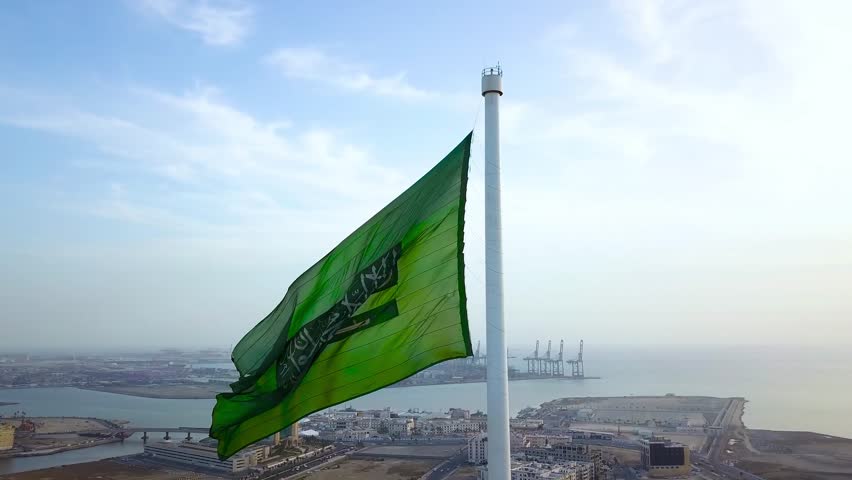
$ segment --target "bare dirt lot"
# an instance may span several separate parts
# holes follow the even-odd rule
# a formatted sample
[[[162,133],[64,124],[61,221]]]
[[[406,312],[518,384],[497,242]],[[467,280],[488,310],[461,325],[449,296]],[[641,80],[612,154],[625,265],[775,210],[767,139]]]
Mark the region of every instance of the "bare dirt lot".
[[[36,429],[35,433],[40,434],[75,432],[106,429],[108,427],[98,420],[82,418],[54,417],[36,417],[31,419],[36,425]]]
[[[440,461],[396,459],[348,459],[321,470],[311,472],[308,476],[298,478],[308,478],[312,480],[338,480],[342,479],[353,480],[372,480],[376,479],[391,480],[411,480],[418,479],[436,465]]]
[[[107,422],[95,419],[66,417],[29,417],[24,420],[17,418],[0,419],[0,423],[12,424],[18,429],[15,439],[15,448],[0,453],[0,458],[31,455],[44,455],[72,449],[84,448],[118,440],[114,438],[98,438],[87,435],[90,433],[107,432],[108,428]]]
[[[726,398],[666,395],[660,396],[612,397],[563,398],[542,404],[537,415],[549,413],[565,415],[576,417],[576,423],[586,423],[606,426],[627,425],[646,426],[652,423],[657,426],[688,426],[700,427],[713,421],[730,400]]]
[[[180,479],[205,480],[219,479],[221,477],[207,476],[181,470],[174,470],[163,468],[151,468],[135,465],[128,465],[109,460],[95,462],[69,465],[34,471],[17,473],[6,475],[0,475],[0,480],[81,480],[88,479],[115,480],[176,480]]]
[[[432,458],[448,458],[458,452],[461,447],[458,445],[402,445],[400,446],[387,445],[381,446],[369,447],[359,451],[358,454],[396,456]]]
[[[770,480],[792,480],[796,479],[833,480],[852,478],[852,440],[838,437],[807,432],[782,432],[762,430],[748,430],[748,437],[752,448],[740,443],[732,447],[734,456],[738,459],[737,466]]]

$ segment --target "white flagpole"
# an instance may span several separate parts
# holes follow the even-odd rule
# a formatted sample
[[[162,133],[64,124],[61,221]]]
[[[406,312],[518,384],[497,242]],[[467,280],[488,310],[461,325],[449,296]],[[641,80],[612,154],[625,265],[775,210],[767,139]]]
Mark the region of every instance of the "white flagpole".
[[[508,377],[503,299],[502,243],[501,212],[499,118],[499,100],[502,95],[502,72],[499,66],[484,69],[482,73],[482,92],[485,104],[484,142],[485,150],[485,191],[486,295],[487,386],[488,480],[510,480],[510,451],[508,385]]]

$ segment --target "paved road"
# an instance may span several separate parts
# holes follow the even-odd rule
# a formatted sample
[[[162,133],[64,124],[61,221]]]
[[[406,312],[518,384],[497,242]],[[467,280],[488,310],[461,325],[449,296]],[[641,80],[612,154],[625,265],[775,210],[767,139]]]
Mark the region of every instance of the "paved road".
[[[714,438],[712,442],[706,459],[700,457],[697,463],[702,467],[711,472],[723,475],[723,478],[753,480],[765,480],[761,477],[750,473],[735,467],[724,464],[721,460],[722,451],[728,446],[728,441],[732,436],[737,427],[741,427],[740,420],[738,415],[741,415],[745,400],[737,399],[732,400],[722,418],[720,425],[721,429]]]
[[[259,480],[269,480],[286,478],[304,472],[309,469],[317,467],[334,459],[342,456],[353,450],[353,447],[339,447],[322,456],[315,458],[301,464],[275,471],[262,473],[258,476],[252,476],[251,478]]]
[[[440,464],[434,469],[424,476],[422,480],[443,480],[449,477],[458,468],[467,463],[467,455],[465,449],[444,462]]]
[[[737,480],[765,480],[761,477],[750,473],[741,469],[723,464],[713,464],[703,460],[699,460],[698,463],[705,472],[709,472],[713,474],[718,478]]]
[[[395,445],[399,446],[410,445],[465,445],[469,439],[468,437],[453,437],[451,438],[429,438],[400,440],[371,440],[359,442],[369,446],[378,445]]]

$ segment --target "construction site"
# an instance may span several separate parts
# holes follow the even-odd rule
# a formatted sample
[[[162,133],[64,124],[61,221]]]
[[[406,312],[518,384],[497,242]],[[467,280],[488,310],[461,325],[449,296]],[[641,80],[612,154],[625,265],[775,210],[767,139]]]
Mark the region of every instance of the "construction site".
[[[560,340],[558,351],[554,350],[554,342],[548,339],[546,350],[542,350],[542,342],[537,339],[534,351],[520,358],[507,352],[509,380],[553,379],[580,380],[601,378],[585,375],[583,352],[584,347],[583,340],[580,340],[576,355],[570,357],[566,355],[564,340]],[[485,382],[488,357],[482,351],[481,342],[477,342],[473,356],[444,362],[425,370],[394,385],[398,387],[424,385]]]
[[[76,417],[28,417],[25,412],[19,411],[8,417],[0,416],[0,458],[26,457],[50,454],[121,441],[126,437],[120,433],[119,424],[103,419]]]

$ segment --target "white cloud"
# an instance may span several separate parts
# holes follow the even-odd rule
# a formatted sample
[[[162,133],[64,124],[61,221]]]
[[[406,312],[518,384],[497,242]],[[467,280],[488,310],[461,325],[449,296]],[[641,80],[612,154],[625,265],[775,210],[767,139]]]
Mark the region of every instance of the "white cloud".
[[[279,71],[288,78],[292,78],[316,81],[346,90],[359,91],[381,96],[396,97],[406,99],[424,99],[437,97],[436,93],[415,87],[409,83],[405,71],[386,76],[378,76],[368,73],[365,67],[345,61],[316,48],[282,48],[265,57],[265,62]]]
[[[99,168],[114,173],[120,164],[125,177],[143,174],[168,181],[165,191],[134,191],[131,186],[111,187],[77,209],[99,216],[213,238],[220,236],[248,239],[262,232],[269,234],[298,226],[314,225],[317,231],[335,231],[335,239],[347,233],[393,197],[406,182],[401,174],[378,164],[361,148],[341,140],[339,134],[327,129],[298,129],[282,120],[263,121],[226,103],[212,88],[176,95],[152,90],[134,89],[128,97],[154,111],[154,116],[111,116],[68,107],[44,109],[26,102],[0,114],[0,123],[74,138],[94,147],[109,161],[77,163],[82,168]],[[300,206],[309,203],[313,212],[326,211],[325,220],[332,223],[320,225]],[[209,211],[218,211],[216,221],[205,220]]]
[[[131,160],[156,174],[189,181],[202,177],[282,179],[322,191],[341,195],[360,194],[358,185],[370,185],[373,178],[379,181],[398,180],[396,173],[372,162],[363,150],[353,145],[341,142],[332,131],[317,128],[299,131],[293,128],[288,121],[277,120],[265,122],[225,103],[214,89],[203,89],[179,95],[144,89],[134,89],[130,96],[155,109],[155,119],[112,116],[74,108],[44,110],[25,106],[0,115],[0,123],[75,137],[95,145],[104,153],[119,159]]]
[[[568,175],[575,173],[571,163],[581,162],[576,173],[598,172],[598,180],[633,177],[631,188],[621,189],[623,196],[671,195],[673,200],[684,193],[676,186],[683,182],[702,192],[702,197],[691,196],[691,209],[714,213],[711,224],[732,234],[746,235],[736,212],[762,211],[778,232],[790,232],[796,223],[813,228],[815,218],[804,211],[824,212],[847,192],[840,179],[852,175],[852,144],[842,132],[852,96],[844,85],[852,84],[852,63],[842,51],[852,38],[835,17],[847,5],[841,2],[836,10],[811,8],[795,1],[767,7],[763,2],[712,2],[614,2],[613,12],[628,34],[626,43],[609,48],[600,47],[595,37],[583,36],[581,26],[561,27],[572,32],[573,42],[561,50],[561,73],[572,86],[573,99],[555,98],[550,105],[507,101],[505,141],[511,146],[536,142],[550,159],[567,158],[564,152],[571,148],[573,162],[562,161]],[[836,228],[837,218],[819,214],[825,229]],[[628,203],[623,210],[629,218],[633,209]],[[780,213],[792,203],[795,210]],[[575,101],[565,108],[566,99]]]
[[[253,15],[253,11],[251,7],[241,1],[236,0],[232,1],[213,2],[205,0],[141,0],[140,6],[145,10],[160,17],[176,27],[199,34],[205,43],[218,46],[233,45],[239,43],[248,32]]]
[[[504,225],[508,315],[514,318],[580,317],[640,341],[655,341],[630,322],[712,322],[721,329],[735,328],[745,342],[788,341],[806,328],[767,335],[773,324],[809,318],[807,330],[835,331],[852,310],[852,302],[834,287],[852,282],[852,228],[841,206],[851,205],[852,142],[844,131],[852,104],[852,60],[844,52],[852,37],[844,25],[852,15],[849,3],[818,6],[797,2],[613,2],[606,44],[600,41],[600,30],[569,22],[546,34],[546,40],[570,34],[570,42],[545,42],[559,60],[554,66],[571,95],[550,96],[547,103],[518,99],[509,91],[503,112]],[[809,340],[850,341],[848,328],[841,337],[808,333]],[[568,298],[557,306],[537,301],[547,294]],[[711,333],[705,341],[727,341]]]
[[[844,2],[816,7],[799,2],[616,2],[603,16],[607,26],[603,42],[598,25],[566,23],[545,34],[549,76],[537,78],[529,90],[550,92],[545,102],[523,97],[522,73],[507,69],[514,86],[502,100],[506,316],[529,328],[509,330],[518,343],[535,339],[528,332],[556,330],[597,342],[728,342],[733,331],[746,343],[785,341],[850,342],[849,328],[840,328],[852,309],[845,287],[852,282],[852,227],[843,208],[852,203],[848,180],[852,175],[852,145],[846,131],[848,111],[852,111],[852,65],[845,50],[852,40],[846,25],[850,7]],[[221,277],[219,294],[247,304],[244,310],[221,316],[244,319],[248,325],[229,327],[235,339],[277,299],[287,282],[408,184],[398,172],[384,167],[335,129],[306,129],[285,119],[264,119],[236,107],[211,88],[182,94],[137,89],[130,94],[144,109],[104,102],[86,109],[37,94],[6,93],[0,122],[70,137],[95,147],[103,155],[82,163],[121,183],[90,192],[89,203],[69,207],[135,227],[132,239],[145,245],[135,249],[119,242],[90,249],[76,271],[98,262],[115,263],[114,285],[131,276],[122,270],[130,262],[140,278],[167,278],[172,284],[152,297],[167,297],[171,290],[191,290],[203,298],[186,303],[186,315],[196,315],[207,291],[189,289],[186,275]],[[448,97],[410,84],[403,73],[382,74],[319,49],[290,47],[270,54],[265,61],[289,78],[306,80],[344,91],[416,100]],[[467,266],[471,303],[482,286],[482,157],[474,152],[469,197]],[[233,286],[265,270],[269,275],[245,288]],[[709,324],[697,338],[677,326]],[[539,84],[551,81],[561,86],[553,91]],[[179,11],[164,2],[156,11]],[[162,318],[178,318],[162,306]],[[662,338],[655,333],[670,327],[670,336]],[[251,297],[265,287],[265,298]],[[223,274],[222,263],[235,267]]]
[[[370,152],[345,140],[335,129],[301,128],[284,119],[261,119],[225,101],[215,89],[199,89],[181,95],[139,88],[111,97],[109,102],[85,107],[71,100],[41,101],[42,95],[0,90],[0,125],[34,130],[72,139],[73,148],[54,151],[49,160],[63,166],[56,173],[60,178],[42,188],[33,185],[28,197],[55,218],[68,219],[69,230],[12,247],[22,260],[6,270],[0,283],[17,301],[11,310],[24,312],[35,292],[50,292],[55,301],[28,310],[30,317],[53,318],[53,304],[74,304],[76,330],[103,326],[104,333],[148,344],[227,342],[238,338],[274,306],[291,281],[409,185],[413,179],[379,164]],[[47,344],[86,343],[84,338],[61,334],[43,340]],[[134,312],[120,322],[109,322],[118,308]],[[177,325],[178,332],[149,326]],[[79,154],[96,161],[73,162]],[[82,272],[76,281],[65,275],[70,272]],[[208,327],[201,336],[195,334],[199,324]],[[49,275],[38,275],[39,268],[51,270]]]

